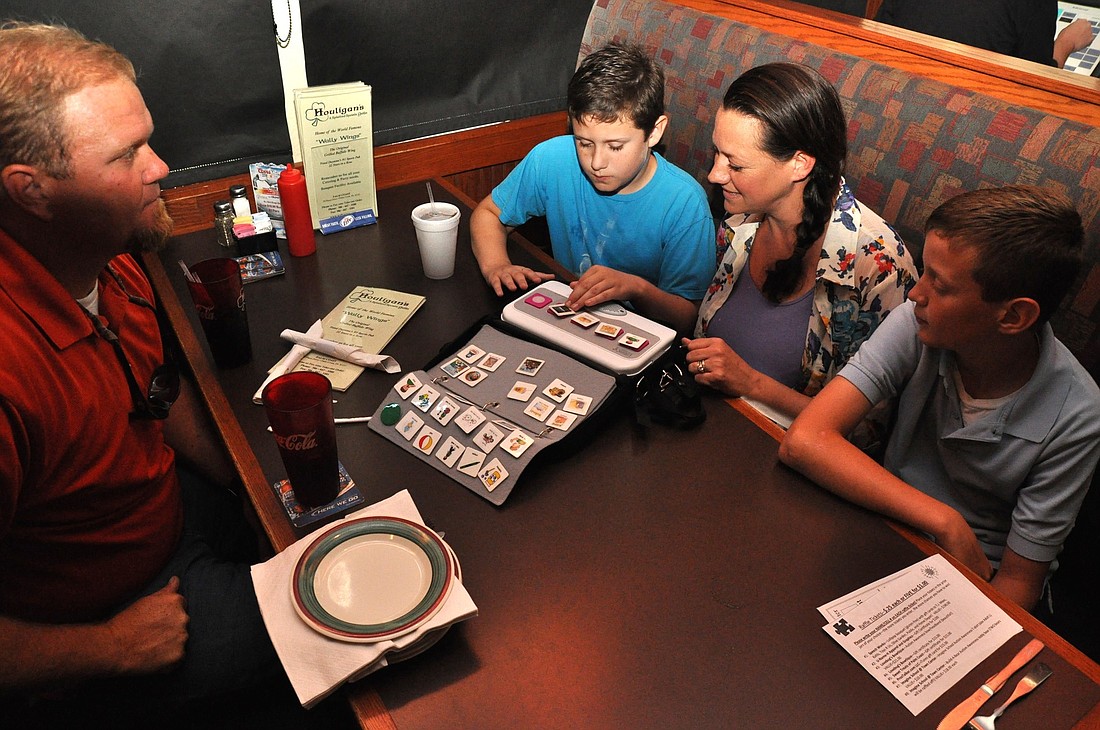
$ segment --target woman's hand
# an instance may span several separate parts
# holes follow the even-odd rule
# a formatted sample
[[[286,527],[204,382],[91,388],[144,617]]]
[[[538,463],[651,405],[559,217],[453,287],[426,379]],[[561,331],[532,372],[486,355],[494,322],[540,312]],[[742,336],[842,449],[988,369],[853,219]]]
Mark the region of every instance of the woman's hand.
[[[705,338],[695,339],[683,338],[682,343],[688,350],[686,360],[689,372],[693,374],[697,383],[707,386],[733,397],[747,396],[751,397],[759,383],[760,373],[751,367],[721,338]]]

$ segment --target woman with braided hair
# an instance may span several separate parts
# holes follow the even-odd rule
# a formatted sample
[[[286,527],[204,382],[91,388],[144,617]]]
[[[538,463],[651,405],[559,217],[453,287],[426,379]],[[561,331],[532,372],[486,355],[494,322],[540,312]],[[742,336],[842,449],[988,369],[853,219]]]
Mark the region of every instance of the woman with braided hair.
[[[793,418],[841,367],[893,308],[903,303],[917,276],[916,266],[900,238],[883,219],[857,201],[842,177],[847,149],[845,117],[835,88],[814,70],[794,63],[772,63],[748,70],[731,84],[716,115],[713,137],[715,156],[708,180],[721,188],[727,218],[718,231],[720,263],[700,308],[694,340],[686,340],[688,366],[698,382],[733,396],[742,396],[777,413],[777,420]]]

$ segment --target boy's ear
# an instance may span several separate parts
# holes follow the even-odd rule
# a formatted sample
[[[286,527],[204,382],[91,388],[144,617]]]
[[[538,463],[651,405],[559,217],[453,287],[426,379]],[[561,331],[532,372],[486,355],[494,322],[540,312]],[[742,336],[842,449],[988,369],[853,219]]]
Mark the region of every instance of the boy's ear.
[[[1031,329],[1038,322],[1040,314],[1040,306],[1036,300],[1024,297],[1020,297],[1006,301],[1002,309],[998,323],[999,330],[1002,334],[1015,335],[1024,333]]]
[[[646,139],[646,143],[649,148],[655,147],[660,141],[667,126],[668,118],[666,115],[660,115],[656,121],[653,128]]]
[[[0,170],[0,182],[7,197],[18,207],[30,214],[43,220],[47,220],[52,217],[49,211],[49,196],[47,190],[43,185],[43,175],[39,169],[29,165],[21,164],[12,164]]]

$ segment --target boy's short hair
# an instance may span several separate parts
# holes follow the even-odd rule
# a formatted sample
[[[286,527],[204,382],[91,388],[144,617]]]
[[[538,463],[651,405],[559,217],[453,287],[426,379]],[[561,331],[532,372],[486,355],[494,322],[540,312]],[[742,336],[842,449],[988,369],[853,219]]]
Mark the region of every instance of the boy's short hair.
[[[1081,267],[1084,233],[1079,213],[1065,197],[1044,189],[1030,186],[1008,186],[965,192],[950,199],[933,211],[925,226],[926,233],[934,231],[951,243],[973,247],[977,252],[977,261],[973,274],[985,301],[995,302],[1024,297],[1035,300],[1040,306],[1039,323],[1046,322],[1057,308],[1073,283]]]
[[[647,133],[653,129],[658,119],[664,112],[664,74],[660,66],[638,45],[611,43],[587,56],[579,65],[567,87],[567,110],[571,120],[581,120],[588,117],[600,122],[613,122],[623,119],[630,119],[636,127]]]

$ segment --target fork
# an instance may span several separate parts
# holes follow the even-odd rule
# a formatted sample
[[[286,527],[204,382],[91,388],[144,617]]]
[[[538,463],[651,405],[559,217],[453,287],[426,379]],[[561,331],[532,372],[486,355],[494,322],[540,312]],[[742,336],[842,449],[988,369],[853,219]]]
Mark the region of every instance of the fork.
[[[1052,670],[1045,663],[1038,663],[1019,681],[1009,698],[990,715],[971,718],[967,726],[973,730],[995,730],[995,720],[1000,717],[1009,706],[1018,699],[1028,694],[1052,674]]]

